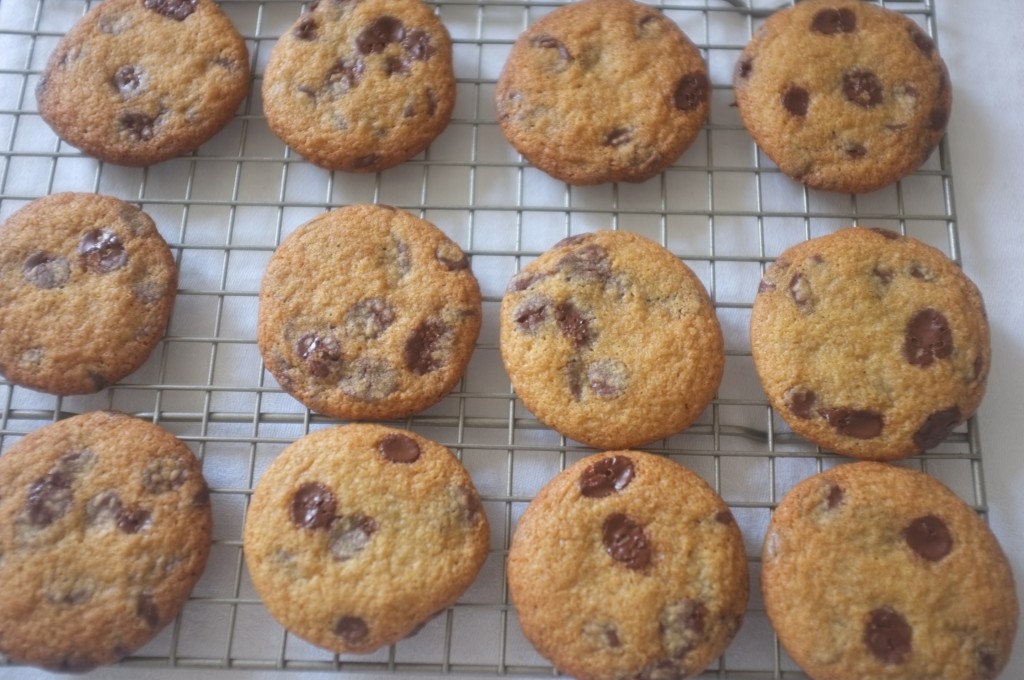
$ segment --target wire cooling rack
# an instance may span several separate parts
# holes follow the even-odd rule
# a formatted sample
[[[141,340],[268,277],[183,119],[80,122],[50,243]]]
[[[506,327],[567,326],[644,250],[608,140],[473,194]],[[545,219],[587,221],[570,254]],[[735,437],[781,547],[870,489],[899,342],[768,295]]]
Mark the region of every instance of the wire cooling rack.
[[[888,227],[919,238],[960,261],[950,159],[945,142],[918,173],[885,190],[857,197],[808,191],[785,178],[754,146],[732,106],[731,75],[737,56],[758,25],[783,0],[655,0],[705,53],[714,86],[710,119],[696,142],[671,169],[644,183],[575,188],[556,182],[522,161],[501,136],[492,102],[496,78],[518,33],[562,2],[444,0],[433,4],[453,36],[458,90],[453,122],[424,155],[377,176],[330,173],[308,164],[271,135],[262,114],[259,92],[264,65],[276,40],[304,8],[298,0],[223,0],[220,4],[246,38],[253,62],[252,93],[233,122],[195,154],[143,169],[102,165],[59,141],[37,115],[34,89],[47,58],[62,34],[94,3],[77,0],[11,0],[0,5],[0,219],[36,197],[66,190],[106,193],[137,203],[155,219],[180,264],[180,291],[167,337],[139,371],[118,385],[88,397],[54,398],[0,382],[0,447],[5,451],[26,432],[73,414],[104,408],[120,409],[159,424],[185,440],[201,459],[213,493],[215,541],[208,569],[175,624],[122,664],[193,669],[227,668],[369,672],[550,675],[555,671],[523,638],[505,586],[504,560],[515,523],[536,491],[559,470],[590,451],[544,428],[517,402],[499,358],[497,309],[506,283],[523,265],[566,235],[603,228],[629,229],[662,243],[694,269],[710,291],[726,336],[726,373],[715,402],[690,430],[648,447],[695,469],[724,496],[742,528],[751,565],[752,601],[745,623],[730,649],[701,677],[748,678],[803,677],[778,645],[764,614],[758,587],[760,544],[773,506],[794,483],[839,461],[794,436],[771,411],[754,372],[747,334],[750,308],[763,268],[788,246],[850,224]],[[305,411],[264,372],[255,342],[257,292],[264,267],[277,244],[299,224],[334,206],[370,202],[390,203],[436,223],[468,252],[484,293],[484,325],[464,380],[441,404],[398,424],[450,446],[474,476],[492,525],[492,550],[479,578],[458,603],[412,638],[368,657],[333,656],[289,635],[269,617],[252,588],[242,558],[241,531],[250,491],[274,456],[297,437],[333,422]],[[906,462],[941,479],[982,514],[986,510],[976,429],[972,420],[937,450]],[[935,36],[933,0],[882,3],[905,13]]]

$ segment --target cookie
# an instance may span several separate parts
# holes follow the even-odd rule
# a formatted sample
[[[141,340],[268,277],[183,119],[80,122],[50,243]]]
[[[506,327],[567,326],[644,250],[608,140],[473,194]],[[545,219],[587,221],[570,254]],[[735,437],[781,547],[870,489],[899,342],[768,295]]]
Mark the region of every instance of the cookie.
[[[61,139],[91,156],[115,164],[133,166],[151,165],[195,150],[228,124],[249,90],[249,62],[245,41],[213,0],[105,0],[83,16],[61,40],[50,57],[36,90],[39,113]]]
[[[489,548],[489,527],[482,503],[467,472],[447,448],[417,434],[371,424],[353,424],[317,431],[298,440],[279,455],[257,483],[245,520],[244,551],[253,584],[272,616],[293,634],[333,652],[368,653],[415,633],[422,624],[454,603],[473,581],[483,564]]]
[[[680,29],[657,8],[629,0],[581,0],[555,9],[524,31],[516,41],[500,75],[495,93],[498,122],[507,139],[528,161],[555,178],[576,185],[645,180],[666,169],[688,148],[701,130],[709,113],[711,88],[707,68],[700,53]]]
[[[625,231],[602,231],[565,238],[524,268],[508,284],[500,309],[500,352],[517,397],[541,421],[566,436],[596,448],[611,449],[635,447],[679,432],[697,419],[714,396],[724,371],[723,335],[709,296],[698,278],[681,260],[657,243]]]
[[[857,0],[809,0],[771,15],[741,53],[734,74],[734,89],[741,120],[764,153],[787,175],[811,188],[840,192],[869,192],[885,186],[917,170],[944,136],[953,99],[948,73],[932,39],[913,20],[895,11]]]
[[[843,465],[800,482],[783,499],[773,514],[763,547],[761,581],[766,611],[785,649],[814,680],[859,680],[866,678],[952,680],[990,680],[997,677],[1009,658],[1019,615],[1011,568],[995,537],[973,509],[937,480],[921,472],[881,463],[863,462]]]
[[[210,495],[198,462],[187,446],[164,429],[121,413],[93,412],[46,425],[23,438],[0,457],[0,600],[0,652],[10,660],[60,671],[83,671],[118,660],[144,645],[177,616],[202,573],[210,550],[212,530]]]
[[[307,160],[325,169],[372,173],[395,166],[425,150],[447,126],[454,106],[456,87],[452,59],[452,44],[448,32],[430,6],[418,0],[326,0],[315,3],[281,36],[270,55],[263,82],[264,108],[269,126],[277,136]]]
[[[330,211],[306,223],[289,236],[272,257],[261,285],[257,342],[266,366],[282,387],[309,408],[330,416],[351,420],[400,418],[412,415],[440,401],[459,381],[470,359],[481,326],[482,308],[479,285],[462,250],[431,223],[389,206],[355,205]]]
[[[79,193],[60,193],[35,200],[9,217],[0,227],[0,373],[14,383],[37,390],[63,395],[95,392],[124,378],[141,366],[164,335],[177,291],[177,267],[169,248],[150,217],[136,207],[110,196]]]
[[[723,500],[696,474],[668,459],[638,451],[613,451],[585,457],[556,476],[537,494],[517,524],[508,556],[508,580],[511,596],[525,637],[563,673],[581,680],[688,678],[701,672],[725,649],[741,625],[748,597],[748,569],[740,530]]]
[[[772,406],[794,432],[827,449],[856,458],[883,460],[910,456],[935,447],[977,410],[984,394],[990,363],[990,334],[981,294],[967,276],[943,253],[919,241],[884,229],[849,228],[790,247],[767,269],[753,304],[750,334],[754,365]]]

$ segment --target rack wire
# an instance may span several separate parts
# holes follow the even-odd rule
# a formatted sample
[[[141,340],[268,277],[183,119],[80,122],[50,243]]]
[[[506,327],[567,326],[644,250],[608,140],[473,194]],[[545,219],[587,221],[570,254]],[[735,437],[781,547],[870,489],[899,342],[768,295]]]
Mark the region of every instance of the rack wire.
[[[139,372],[96,395],[62,398],[39,394],[0,381],[0,450],[5,451],[26,433],[72,414],[107,408],[122,410],[163,426],[184,440],[201,459],[211,487],[216,529],[209,567],[176,622],[122,665],[202,669],[219,668],[540,676],[556,673],[522,636],[505,584],[504,562],[515,523],[534,494],[552,475],[591,451],[542,427],[516,399],[498,356],[497,309],[506,283],[523,265],[566,235],[603,228],[627,229],[656,239],[692,267],[710,291],[726,337],[726,373],[717,397],[694,427],[646,448],[670,456],[701,474],[726,499],[743,531],[751,568],[753,600],[743,627],[730,648],[701,678],[804,678],[779,645],[763,612],[758,586],[760,545],[772,508],[794,483],[840,461],[793,435],[771,410],[754,372],[747,333],[751,303],[764,267],[791,244],[848,225],[884,226],[915,236],[960,262],[951,163],[946,142],[917,173],[886,189],[859,197],[812,192],[784,178],[756,148],[732,107],[731,74],[737,56],[759,24],[782,0],[654,0],[703,50],[713,81],[712,115],[697,141],[670,170],[642,184],[569,188],[523,162],[500,135],[493,104],[495,81],[517,34],[562,1],[498,0],[442,0],[432,3],[454,38],[458,100],[451,125],[425,153],[393,170],[375,175],[332,174],[309,165],[272,135],[262,115],[259,93],[263,70],[272,45],[304,8],[300,0],[222,0],[220,4],[246,38],[253,62],[252,93],[230,125],[194,154],[144,169],[113,167],[85,157],[57,139],[37,114],[33,89],[58,38],[94,3],[75,0],[25,0],[0,4],[0,219],[36,197],[65,190],[105,193],[136,202],[153,217],[178,258],[181,288],[167,336]],[[309,412],[284,393],[264,370],[254,340],[259,279],[274,248],[299,224],[332,207],[365,201],[392,204],[433,221],[468,252],[484,293],[484,327],[469,369],[457,388],[440,404],[399,424],[449,446],[471,471],[492,525],[492,549],[480,577],[459,602],[414,637],[364,657],[330,655],[288,634],[269,617],[252,588],[242,558],[241,534],[248,498],[263,469],[289,442],[334,422]],[[986,511],[977,428],[972,420],[935,451],[904,463],[937,476],[983,515]],[[935,37],[934,0],[882,1],[883,5],[907,13]]]

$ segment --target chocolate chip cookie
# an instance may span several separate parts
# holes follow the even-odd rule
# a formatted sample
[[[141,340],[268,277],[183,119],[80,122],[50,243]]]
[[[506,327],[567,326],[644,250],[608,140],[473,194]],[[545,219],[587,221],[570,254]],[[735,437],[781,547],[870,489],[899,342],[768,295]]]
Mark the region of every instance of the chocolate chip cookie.
[[[499,125],[510,143],[529,161],[553,177],[575,185],[646,180],[667,168],[689,147],[702,128],[709,112],[711,87],[704,58],[674,22],[656,8],[631,0],[582,0],[555,9],[527,29],[517,40],[497,82],[496,101]]]
[[[637,451],[613,451],[585,457],[555,477],[534,498],[516,527],[508,558],[508,578],[511,597],[525,636],[560,672],[582,680],[686,678],[700,673],[725,649],[741,625],[748,597],[748,571],[741,534],[726,504],[700,477],[669,459]]]
[[[307,160],[325,169],[371,173],[393,167],[426,149],[447,126],[454,106],[455,90],[451,38],[431,7],[418,0],[325,0],[314,4],[282,35],[272,51],[263,80],[264,109],[272,131]]]
[[[866,192],[879,189],[915,171],[943,138],[950,115],[952,96],[948,73],[931,37],[910,18],[895,11],[857,0],[809,0],[771,15],[739,56],[734,75],[734,89],[741,119],[759,146],[783,173],[812,188],[843,192]]]
[[[117,382],[140,367],[163,337],[177,292],[177,268],[170,250],[149,216],[132,205],[110,196],[79,193],[61,193],[35,200],[12,215],[0,228],[0,373],[14,383],[37,390],[63,395],[95,392]]]
[[[161,428],[118,412],[94,412],[65,419],[28,434],[0,458],[0,600],[0,651],[13,662],[31,664],[58,671],[83,671],[118,660],[145,644],[177,616],[203,570],[210,550],[212,525],[210,495],[199,464],[186,445]]]
[[[257,343],[266,365],[282,387],[309,408],[334,417],[354,420],[399,418],[412,415],[440,401],[458,382],[470,359],[481,325],[482,310],[479,286],[464,252],[434,225],[393,207],[357,204],[328,212],[299,227],[274,253],[261,285]]]
[[[367,653],[417,632],[417,627],[455,602],[475,578],[487,555],[489,544],[488,522],[480,499],[467,472],[448,449],[415,433],[369,424],[351,424],[310,433],[284,450],[258,481],[247,515],[244,532],[245,558],[256,589],[271,614],[291,632],[316,645],[335,652]]]
[[[763,547],[761,581],[767,613],[789,655],[815,680],[860,680],[868,678],[955,680],[990,680],[998,676],[1009,657],[1019,616],[1010,564],[988,527],[969,506],[936,479],[920,472],[881,463],[862,462],[840,466],[801,482],[785,496],[772,517]]]
[[[706,290],[693,272],[672,253],[649,239],[624,231],[604,231],[565,238],[524,268],[508,284],[500,310],[500,351],[517,396],[538,419],[568,437],[599,449],[635,447],[670,435],[690,426],[713,398],[723,374],[724,352],[721,328]]]
[[[990,363],[990,333],[980,292],[962,271],[941,252],[917,240],[882,229],[850,228],[798,244],[784,252],[766,271],[753,305],[750,333],[754,364],[772,406],[794,431],[821,446],[844,455],[877,460],[902,458],[933,448],[976,411],[983,397]]]
[[[116,164],[138,166],[153,164],[194,150],[226,126],[249,91],[249,61],[245,41],[213,0],[105,0],[83,16],[56,46],[38,84],[37,97],[40,115],[64,141],[93,157]]]

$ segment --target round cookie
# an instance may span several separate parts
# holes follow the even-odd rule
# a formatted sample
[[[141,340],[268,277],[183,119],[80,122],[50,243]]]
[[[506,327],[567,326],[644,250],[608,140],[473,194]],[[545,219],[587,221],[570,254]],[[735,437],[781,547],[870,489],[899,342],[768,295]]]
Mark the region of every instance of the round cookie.
[[[79,193],[60,193],[37,199],[10,216],[0,227],[0,372],[10,381],[29,388],[61,395],[91,393],[117,382],[141,366],[164,334],[177,292],[177,268],[170,250],[149,216],[132,205],[110,196]]]
[[[635,447],[674,434],[697,419],[714,396],[724,371],[723,335],[708,294],[695,274],[672,253],[649,239],[625,231],[602,231],[565,238],[524,268],[509,283],[500,309],[500,350],[517,396],[538,419],[566,436],[596,448],[611,449]]]
[[[353,424],[317,431],[301,438],[280,454],[259,480],[247,513],[244,531],[244,553],[254,586],[272,616],[291,632],[313,644],[335,652],[368,653],[415,633],[419,626],[455,602],[476,577],[489,551],[489,525],[479,497],[466,470],[448,449],[417,434],[370,424]]]
[[[783,498],[770,521],[763,549],[761,579],[766,611],[783,645],[796,662],[815,680],[860,680],[864,678],[954,680],[993,680],[1008,661],[1017,624],[1018,608],[1010,565],[992,533],[977,513],[940,482],[923,473],[882,463],[861,462],[840,466],[800,482]]]
[[[948,74],[932,40],[910,17],[860,0],[809,0],[771,15],[740,55],[734,74],[735,97],[742,121],[762,150],[786,175],[812,188],[840,192],[867,192],[881,188],[917,170],[944,136],[953,100]]]
[[[531,163],[555,178],[576,185],[645,180],[667,168],[688,148],[704,125],[710,106],[711,85],[702,55],[677,26],[657,8],[629,0],[581,0],[555,9],[520,34],[499,77],[495,96],[499,124],[508,141]]]
[[[525,637],[564,674],[583,680],[686,678],[698,674],[722,653],[741,625],[748,598],[748,569],[740,530],[723,500],[697,475],[668,459],[637,451],[613,451],[585,457],[555,477],[537,494],[517,524],[508,556],[508,579],[511,596]]]
[[[249,90],[249,63],[245,41],[213,0],[105,0],[82,17],[57,45],[36,88],[40,115],[63,140],[91,156],[115,164],[133,166],[149,165],[193,151],[227,125]]]
[[[0,650],[9,660],[59,671],[83,671],[119,660],[144,645],[177,616],[202,573],[210,550],[212,530],[210,495],[198,461],[186,445],[160,427],[120,413],[94,412],[65,419],[30,433],[0,457],[0,601]]]
[[[441,400],[457,384],[470,359],[481,325],[482,309],[479,285],[462,250],[431,223],[389,206],[355,205],[330,211],[306,223],[289,236],[272,257],[261,285],[257,343],[266,365],[282,387],[309,408],[330,416],[351,420],[401,418],[417,413]]]
[[[878,460],[903,458],[937,446],[961,423],[975,413],[983,396],[990,364],[990,336],[983,301],[974,283],[943,253],[919,241],[883,229],[849,228],[790,247],[766,270],[752,308],[750,335],[754,365],[772,406],[795,432],[823,447],[848,456]]]
[[[276,135],[309,161],[325,169],[372,173],[392,167],[422,152],[447,127],[454,105],[456,88],[450,35],[430,6],[418,0],[366,0],[336,2],[316,2],[280,38],[270,56],[263,82],[263,99],[267,122]]]

